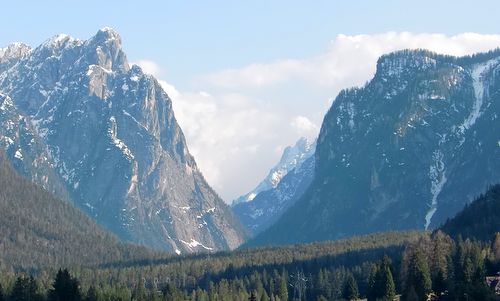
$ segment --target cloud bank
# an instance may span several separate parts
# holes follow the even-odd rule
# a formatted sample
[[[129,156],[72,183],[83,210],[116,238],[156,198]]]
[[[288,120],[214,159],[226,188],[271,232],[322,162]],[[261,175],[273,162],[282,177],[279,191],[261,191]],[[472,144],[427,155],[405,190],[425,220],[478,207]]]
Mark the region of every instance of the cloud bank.
[[[271,166],[279,159],[282,149],[302,136],[314,138],[319,131],[323,117],[335,97],[341,89],[364,84],[374,75],[377,58],[383,54],[397,50],[421,48],[444,54],[460,56],[489,50],[500,47],[500,35],[490,35],[467,33],[451,36],[440,34],[417,34],[405,32],[388,32],[383,34],[363,35],[338,35],[330,43],[325,51],[317,56],[299,59],[284,58],[273,62],[259,62],[238,68],[232,68],[196,77],[191,91],[179,91],[170,83],[160,80],[167,93],[172,98],[175,114],[186,136],[189,147],[208,181],[221,195],[228,202],[251,189],[264,177]],[[158,76],[162,70],[153,62],[144,60],[136,63],[146,72]]]

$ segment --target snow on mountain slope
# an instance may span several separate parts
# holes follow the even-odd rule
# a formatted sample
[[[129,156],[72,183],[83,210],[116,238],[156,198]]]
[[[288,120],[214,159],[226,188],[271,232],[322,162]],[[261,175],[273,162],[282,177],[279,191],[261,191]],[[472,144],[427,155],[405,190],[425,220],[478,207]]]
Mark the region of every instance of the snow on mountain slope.
[[[273,167],[266,178],[255,190],[240,198],[248,201],[242,201],[233,205],[233,209],[235,213],[246,227],[254,234],[256,234],[264,230],[274,223],[302,194],[310,184],[312,180],[314,172],[314,154],[316,142],[310,143],[306,138],[300,138],[293,147],[286,147],[279,163]]]
[[[259,183],[256,188],[244,195],[238,198],[233,201],[233,206],[240,203],[252,201],[260,192],[266,191],[277,187],[282,178],[289,172],[302,164],[302,163],[315,153],[316,142],[311,142],[306,138],[302,137],[294,144],[296,145],[286,147],[278,164],[272,168],[262,182]]]

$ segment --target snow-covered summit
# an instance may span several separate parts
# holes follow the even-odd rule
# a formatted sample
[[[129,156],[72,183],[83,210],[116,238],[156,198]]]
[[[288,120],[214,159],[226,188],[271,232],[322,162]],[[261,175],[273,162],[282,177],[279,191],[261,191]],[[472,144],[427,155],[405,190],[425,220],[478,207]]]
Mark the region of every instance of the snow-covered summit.
[[[4,48],[0,48],[0,63],[2,63],[5,61],[15,59],[19,59],[23,57],[29,53],[32,50],[30,46],[20,42],[16,42],[10,44]]]
[[[304,161],[305,161],[315,153],[316,141],[312,142],[306,138],[302,137],[296,142],[294,146],[289,146],[285,148],[280,160],[277,165],[272,168],[262,182],[259,183],[257,187],[248,193],[240,197],[233,201],[233,206],[239,203],[252,201],[255,197],[255,196],[261,192],[269,190],[277,187],[283,177],[292,170],[301,166]]]

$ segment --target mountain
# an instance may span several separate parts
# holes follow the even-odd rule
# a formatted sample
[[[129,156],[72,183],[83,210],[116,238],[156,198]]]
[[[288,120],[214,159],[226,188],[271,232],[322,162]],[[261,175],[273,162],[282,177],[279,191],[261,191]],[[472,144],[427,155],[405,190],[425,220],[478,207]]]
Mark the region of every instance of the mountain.
[[[160,249],[178,253],[234,249],[244,241],[246,233],[228,207],[207,183],[188,150],[184,136],[175,118],[171,100],[154,77],[143,73],[140,67],[128,64],[118,33],[105,27],[89,40],[83,41],[64,35],[55,36],[34,49],[27,49],[19,43],[5,48],[20,50],[2,51],[0,75],[0,91],[7,107],[20,119],[13,121],[16,128],[8,133],[1,132],[0,141],[4,141],[9,157],[26,176],[52,190],[57,190],[61,182],[69,199],[99,223],[123,239]],[[18,141],[18,132],[27,132],[37,147]],[[46,165],[54,172],[55,177],[43,178],[50,174]],[[11,119],[1,118],[0,123],[11,123]]]
[[[500,185],[493,185],[487,192],[483,194],[470,204],[469,204],[454,217],[446,221],[439,229],[448,234],[454,238],[458,238],[459,234],[463,239],[469,238],[477,239],[486,242],[492,241],[496,233],[500,231]]]
[[[11,166],[4,153],[0,152],[0,215],[0,270],[27,270],[53,267],[58,266],[93,265],[138,259],[154,258],[154,252],[142,247],[122,243],[113,235],[105,231],[97,225],[92,220],[69,203],[58,199],[40,187],[35,185],[25,178],[18,175]]]
[[[455,214],[489,186],[497,182],[500,177],[500,125],[498,121],[500,106],[500,50],[461,58],[440,55],[423,50],[405,50],[382,56],[378,61],[374,78],[363,87],[341,91],[325,116],[319,136],[315,155],[316,167],[313,182],[300,200],[282,216],[278,222],[255,239],[252,244],[281,244],[340,238],[353,235],[387,230],[434,228]]]
[[[303,162],[313,155],[316,147],[316,142],[310,142],[307,138],[303,137],[296,142],[294,146],[287,146],[284,150],[280,160],[269,172],[267,176],[258,184],[256,188],[246,194],[239,197],[232,202],[233,206],[242,203],[252,201],[259,193],[276,188],[284,176],[296,168],[303,164]]]
[[[60,179],[53,169],[45,146],[38,137],[35,129],[31,124],[30,120],[19,111],[13,103],[11,98],[5,95],[0,92],[0,146],[5,151],[5,155],[9,158],[17,172],[29,178],[34,182],[63,199],[68,199],[65,187]]]
[[[233,210],[240,220],[254,235],[259,233],[266,229],[271,225],[292,205],[299,199],[310,184],[312,180],[314,172],[314,151],[316,146],[316,142],[311,143],[306,138],[302,138],[292,147],[286,147],[279,163],[271,169],[267,177],[261,182],[257,188],[248,194],[239,198],[239,200],[248,200],[237,202],[233,206]]]
[[[6,70],[16,63],[20,59],[25,56],[31,51],[31,47],[23,43],[16,42],[4,48],[0,48],[0,73]]]

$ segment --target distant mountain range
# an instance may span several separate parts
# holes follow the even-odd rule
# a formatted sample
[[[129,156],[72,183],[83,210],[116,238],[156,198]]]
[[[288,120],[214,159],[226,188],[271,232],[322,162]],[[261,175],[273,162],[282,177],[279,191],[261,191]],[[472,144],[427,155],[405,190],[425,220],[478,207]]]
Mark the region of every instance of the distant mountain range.
[[[241,221],[254,235],[266,229],[276,221],[302,194],[312,181],[314,170],[314,159],[313,157],[316,146],[316,141],[311,142],[305,138],[301,138],[292,146],[286,147],[278,164],[271,169],[265,179],[252,191],[234,201],[233,206],[234,211]]]
[[[59,196],[72,200],[74,204],[122,239],[181,254],[185,253],[234,249],[245,240],[246,233],[229,208],[206,182],[189,152],[182,132],[174,116],[171,100],[154,77],[146,74],[137,65],[130,66],[122,49],[120,36],[111,28],[104,28],[89,40],[83,41],[64,35],[55,36],[34,49],[18,42],[0,50],[0,141],[14,167],[22,174]]]
[[[436,227],[452,216],[491,185],[500,182],[500,50],[468,57],[455,57],[439,55],[423,50],[405,50],[382,56],[378,61],[375,77],[363,87],[344,90],[338,95],[323,121],[316,150],[314,179],[304,195],[271,227],[256,237],[249,245],[284,244],[333,239],[378,231],[410,229],[428,229]]]
[[[280,161],[256,188],[233,201],[232,209],[226,205],[205,180],[188,150],[184,136],[175,118],[170,99],[153,76],[142,73],[141,67],[129,65],[118,34],[110,28],[104,28],[86,42],[60,34],[33,48],[19,42],[0,49],[0,146],[16,171],[64,202],[70,202],[102,226],[124,240],[179,254],[236,249],[251,235],[256,236],[245,245],[291,244],[334,239],[388,230],[433,229],[461,210],[468,203],[500,179],[500,50],[466,57],[445,56],[422,50],[404,50],[382,56],[378,61],[375,76],[365,86],[341,91],[325,116],[317,142],[299,140],[294,146],[286,148]]]
[[[294,146],[289,146],[285,148],[279,162],[271,169],[266,177],[258,184],[256,188],[246,194],[239,197],[232,202],[233,206],[242,203],[252,201],[259,193],[276,188],[284,176],[289,172],[299,167],[310,157],[315,153],[316,142],[311,142],[306,138],[302,137],[296,142]]]

